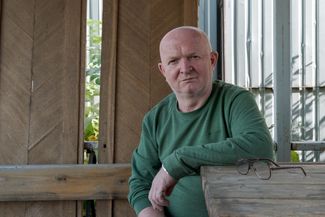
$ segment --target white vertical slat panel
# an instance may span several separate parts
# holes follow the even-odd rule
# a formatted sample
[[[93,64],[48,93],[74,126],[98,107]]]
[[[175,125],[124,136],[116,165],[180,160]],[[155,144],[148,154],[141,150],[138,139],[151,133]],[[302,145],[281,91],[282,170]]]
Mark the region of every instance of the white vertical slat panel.
[[[306,94],[305,103],[304,101],[305,107],[304,111],[305,113],[305,124],[304,122],[305,133],[304,138],[301,139],[303,140],[311,140],[315,141],[315,136],[314,132],[315,126],[315,120],[314,116],[315,106],[315,99],[314,94],[312,91],[308,91]]]
[[[314,2],[315,12],[314,20],[315,18],[315,41],[314,45],[315,65],[315,69],[314,84],[316,87],[314,90],[314,97],[315,101],[314,106],[314,119],[315,123],[314,134],[314,141],[320,141],[320,130],[319,126],[320,126],[319,116],[320,110],[319,95],[320,91],[319,86],[319,78],[317,65],[319,61],[318,58],[317,48],[319,40],[318,38],[318,34],[317,32],[319,27],[318,26],[319,23],[317,19],[319,18],[318,0],[317,0]],[[319,161],[322,153],[319,150],[317,157],[317,161]],[[325,152],[323,152],[324,158],[325,156]]]
[[[318,39],[319,39],[317,48],[319,60],[318,63],[318,67],[319,83],[320,85],[325,86],[325,1],[323,0],[318,0],[318,10],[319,12],[318,17]]]
[[[262,52],[261,48],[262,34],[262,12],[261,8],[262,4],[262,1],[258,0],[251,0],[250,3],[249,7],[250,7],[249,13],[250,19],[250,32],[249,38],[250,44],[250,50],[249,57],[250,55],[249,69],[248,74],[250,74],[251,87],[259,87],[261,83],[261,74],[262,70],[261,65],[261,58]]]
[[[264,58],[263,65],[264,83],[266,87],[272,87],[273,85],[274,62],[273,39],[274,25],[273,21],[274,21],[274,15],[273,7],[274,9],[273,1],[265,0],[263,0],[263,23],[263,56]]]
[[[295,0],[291,1],[291,54],[291,59],[292,87],[299,87],[301,82],[301,75],[302,71],[301,69],[302,59],[301,50],[302,36],[301,31],[302,15],[301,10],[302,12],[302,0]],[[295,113],[293,113],[293,115],[298,115]]]
[[[262,43],[262,50],[263,54],[262,63],[262,68],[261,73],[262,77],[261,86],[263,87],[272,88],[273,86],[274,63],[273,38],[274,25],[273,21],[274,21],[273,1],[263,0],[262,11],[263,20],[262,27],[263,30],[262,35],[263,38]],[[264,98],[264,115],[266,122],[268,126],[272,126],[274,122],[274,115],[273,111],[274,105],[274,99],[272,91],[266,91]],[[271,128],[270,131],[273,135],[274,128]]]
[[[235,74],[234,76],[235,71],[234,66],[234,18],[234,6],[235,2],[232,0],[225,0],[224,3],[224,57],[225,55],[224,62],[224,71],[225,69],[224,76],[224,80],[229,83],[234,83],[235,79],[234,80]]]
[[[235,84],[240,85],[238,86],[246,87],[247,85],[247,55],[246,50],[247,52],[246,46],[247,40],[246,35],[247,37],[247,9],[248,1],[244,0],[238,0],[236,5],[235,3],[235,32],[234,30],[235,38],[235,48],[234,52],[235,58]]]
[[[296,141],[300,141],[301,139],[301,134],[300,130],[302,126],[302,121],[299,112],[301,110],[300,101],[300,94],[299,92],[295,92],[291,94],[292,114],[292,123],[291,136],[291,140]]]
[[[319,107],[318,113],[319,119],[319,129],[318,134],[320,142],[325,140],[325,95],[324,91],[325,81],[325,12],[324,14],[325,8],[325,1],[323,0],[317,0],[317,16],[318,14],[317,21],[317,44],[316,52],[317,60],[317,73],[318,81],[316,85],[320,86],[324,86],[322,91],[318,97]],[[323,152],[320,156],[320,161],[325,161],[325,153]]]
[[[304,28],[305,40],[305,71],[304,69],[305,75],[305,85],[308,87],[315,87],[315,80],[316,75],[315,64],[316,60],[315,53],[315,45],[316,41],[315,34],[315,24],[316,20],[315,14],[316,10],[315,5],[315,0],[307,0],[309,1],[304,0],[305,16]],[[305,118],[305,136],[304,140],[314,140],[315,142],[316,136],[315,138],[316,122],[319,121],[315,119],[316,103],[316,98],[314,94],[314,89],[308,88],[305,94],[306,98],[304,104],[305,104],[304,108]]]
[[[296,88],[300,87],[302,76],[302,51],[301,47],[302,43],[302,21],[303,23],[302,16],[302,0],[292,0],[291,3],[291,30],[291,65],[292,83],[292,87],[296,87]],[[296,141],[301,139],[301,135],[302,119],[300,111],[301,111],[303,104],[300,103],[300,96],[299,92],[293,92],[292,95],[292,123],[291,127],[292,127],[291,133],[292,139]]]
[[[305,70],[306,86],[314,86],[315,68],[315,15],[315,0],[304,0],[305,4],[305,20],[304,25],[305,25],[304,29],[305,39]]]

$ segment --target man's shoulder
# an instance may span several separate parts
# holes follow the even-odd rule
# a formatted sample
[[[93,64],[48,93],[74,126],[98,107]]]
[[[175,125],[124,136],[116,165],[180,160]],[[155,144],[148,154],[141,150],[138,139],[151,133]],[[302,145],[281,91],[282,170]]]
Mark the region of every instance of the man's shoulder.
[[[172,109],[176,102],[176,98],[174,93],[171,93],[165,97],[151,108],[146,114],[146,117],[151,116],[155,116],[167,113],[170,113]]]
[[[246,94],[251,94],[248,90],[242,87],[232,84],[221,81],[218,80],[213,83],[215,92],[218,96],[219,97],[226,97],[229,99],[230,99],[239,95]]]
[[[225,92],[226,93],[236,93],[245,92],[249,92],[248,90],[244,88],[237,85],[236,85],[219,80],[216,81],[215,80],[213,84],[216,89],[220,91],[221,90]]]

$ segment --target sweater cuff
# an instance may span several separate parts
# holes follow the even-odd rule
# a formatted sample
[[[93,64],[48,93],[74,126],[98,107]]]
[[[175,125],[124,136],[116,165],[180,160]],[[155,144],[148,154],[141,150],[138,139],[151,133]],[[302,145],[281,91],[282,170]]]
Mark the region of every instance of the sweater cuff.
[[[191,171],[186,170],[186,166],[182,164],[180,160],[177,159],[176,151],[173,152],[173,153],[166,158],[164,159],[163,164],[164,168],[167,170],[168,174],[176,180],[178,180],[187,175],[191,173]]]
[[[141,212],[144,208],[152,206],[149,200],[147,199],[149,198],[146,198],[142,197],[144,198],[139,198],[134,202],[133,207],[137,215]]]

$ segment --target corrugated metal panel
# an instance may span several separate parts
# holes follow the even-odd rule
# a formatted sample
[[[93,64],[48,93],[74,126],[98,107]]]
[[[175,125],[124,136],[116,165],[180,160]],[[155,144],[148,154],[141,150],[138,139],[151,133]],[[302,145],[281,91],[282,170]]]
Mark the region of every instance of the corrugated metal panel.
[[[224,48],[225,68],[224,77],[225,81],[245,87],[252,90],[269,126],[274,126],[273,136],[275,140],[279,142],[278,160],[289,160],[290,144],[298,141],[310,144],[311,150],[314,150],[315,145],[314,141],[325,141],[325,111],[320,109],[325,106],[325,56],[325,14],[321,13],[325,8],[325,1],[317,0],[223,0],[224,20]],[[321,147],[316,151],[306,151],[304,145],[304,150],[300,152],[303,161],[325,161],[325,154]]]

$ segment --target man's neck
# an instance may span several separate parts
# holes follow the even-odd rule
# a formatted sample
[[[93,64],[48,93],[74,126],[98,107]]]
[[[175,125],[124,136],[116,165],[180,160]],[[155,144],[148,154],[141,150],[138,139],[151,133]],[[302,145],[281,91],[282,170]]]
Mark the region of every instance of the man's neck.
[[[202,107],[205,103],[209,97],[211,93],[212,88],[203,95],[193,95],[181,96],[177,96],[178,105],[178,109],[182,112],[191,112],[196,110]]]

